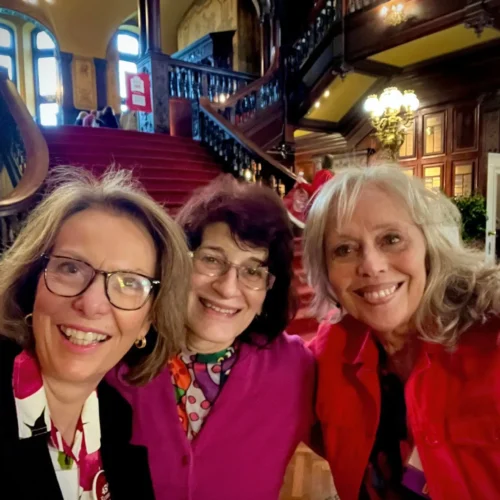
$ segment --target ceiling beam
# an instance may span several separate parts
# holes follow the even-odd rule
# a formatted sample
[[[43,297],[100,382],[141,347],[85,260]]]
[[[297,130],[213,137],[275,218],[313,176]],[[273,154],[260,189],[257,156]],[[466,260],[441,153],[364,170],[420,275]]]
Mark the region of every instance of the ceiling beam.
[[[402,68],[388,64],[366,59],[354,62],[352,66],[356,73],[364,74],[364,75],[376,77],[391,77],[399,74],[402,72]]]
[[[297,123],[296,128],[297,128],[314,132],[325,133],[335,133],[339,132],[339,127],[338,123],[326,120],[320,120],[307,118],[303,118]]]

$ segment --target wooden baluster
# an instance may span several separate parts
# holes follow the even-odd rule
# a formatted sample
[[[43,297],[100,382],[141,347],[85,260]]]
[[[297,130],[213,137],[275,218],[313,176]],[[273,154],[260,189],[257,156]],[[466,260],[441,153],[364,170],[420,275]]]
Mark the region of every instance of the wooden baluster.
[[[189,74],[191,70],[186,68],[185,67],[182,71],[181,76],[182,74],[182,80],[181,78],[182,83],[181,92],[182,92],[181,97],[185,98],[189,98],[188,85]]]
[[[175,69],[174,67],[170,66],[168,70],[169,76],[169,94],[171,97],[175,97],[176,80]]]

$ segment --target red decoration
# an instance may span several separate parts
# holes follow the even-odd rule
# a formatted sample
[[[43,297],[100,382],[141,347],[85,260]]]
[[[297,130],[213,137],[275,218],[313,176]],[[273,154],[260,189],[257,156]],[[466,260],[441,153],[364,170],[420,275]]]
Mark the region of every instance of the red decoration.
[[[128,73],[125,75],[126,81],[126,88],[127,92],[126,105],[130,111],[152,112],[151,91],[150,74],[143,73],[135,74]]]

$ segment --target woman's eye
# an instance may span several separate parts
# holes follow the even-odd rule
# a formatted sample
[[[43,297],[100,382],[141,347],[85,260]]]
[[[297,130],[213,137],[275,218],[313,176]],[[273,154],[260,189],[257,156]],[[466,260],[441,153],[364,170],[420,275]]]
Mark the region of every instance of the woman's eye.
[[[206,255],[208,256],[203,256],[203,261],[209,264],[217,264],[221,261],[215,257],[211,256]]]
[[[349,245],[341,245],[335,249],[334,254],[335,257],[345,257],[351,254],[352,254],[353,250]]]
[[[400,242],[401,241],[401,237],[397,234],[389,234],[384,237],[384,242],[390,245],[394,245]]]
[[[70,262],[63,262],[65,263],[61,263],[58,267],[58,271],[63,273],[66,274],[75,274],[79,272],[79,270],[78,266]]]
[[[245,267],[244,270],[245,274],[252,277],[257,277],[261,278],[265,277],[266,273],[262,268]]]

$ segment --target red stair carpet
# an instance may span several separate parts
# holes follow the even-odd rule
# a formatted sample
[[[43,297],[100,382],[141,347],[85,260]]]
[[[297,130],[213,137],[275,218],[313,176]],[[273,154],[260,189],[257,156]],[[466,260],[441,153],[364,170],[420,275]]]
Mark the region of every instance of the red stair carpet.
[[[98,174],[112,164],[122,168],[132,169],[134,173],[154,199],[163,204],[170,213],[174,213],[189,197],[195,189],[208,183],[221,173],[221,168],[216,163],[210,153],[199,143],[190,139],[175,137],[163,134],[147,134],[133,131],[71,126],[63,126],[55,128],[46,128],[43,132],[48,145],[50,156],[50,166],[63,165],[83,166]]]
[[[42,130],[48,145],[50,156],[50,166],[67,165],[78,166],[90,169],[97,174],[101,173],[111,164],[124,168],[131,169],[154,199],[164,205],[170,214],[174,214],[190,196],[195,189],[207,184],[221,173],[221,169],[207,149],[194,140],[161,134],[149,134],[131,131],[71,126],[62,126],[55,128],[47,128]],[[295,272],[294,285],[298,291],[300,307],[297,316],[287,329],[288,333],[301,335],[307,341],[316,333],[317,325],[316,319],[310,317],[308,305],[312,297],[312,290],[307,286],[302,265],[301,238],[296,238],[294,266]]]

